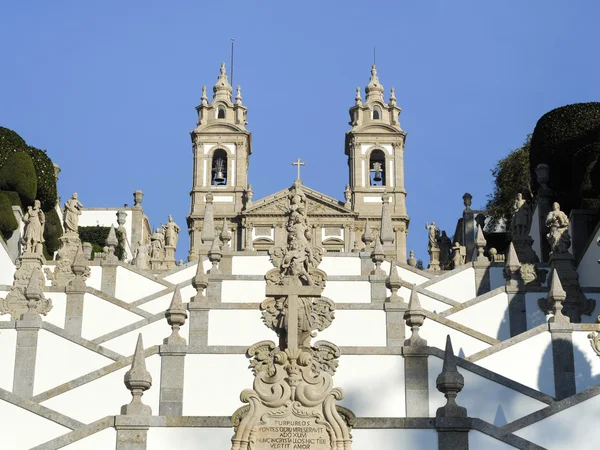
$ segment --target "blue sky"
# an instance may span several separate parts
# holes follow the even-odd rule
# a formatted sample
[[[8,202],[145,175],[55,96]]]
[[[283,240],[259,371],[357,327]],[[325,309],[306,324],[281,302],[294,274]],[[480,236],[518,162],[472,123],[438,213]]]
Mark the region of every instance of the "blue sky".
[[[3,44],[0,62],[0,125],[16,130],[29,144],[45,149],[62,170],[58,188],[64,201],[76,190],[86,207],[131,205],[134,189],[144,190],[144,208],[154,226],[171,214],[184,230],[192,178],[192,158],[189,131],[194,128],[202,84],[213,87],[221,61],[230,62],[230,38],[236,38],[235,84],[240,84],[254,141],[249,174],[257,199],[291,185],[296,173],[290,163],[299,156],[308,163],[302,174],[305,185],[342,200],[348,174],[343,143],[356,86],[366,87],[376,45],[378,72],[387,93],[393,85],[402,111],[401,124],[407,133],[405,160],[408,211],[411,219],[407,245],[427,262],[425,221],[434,221],[451,235],[462,210],[462,193],[471,192],[475,208],[483,206],[492,188],[491,167],[522,143],[541,115],[557,106],[600,99],[597,20],[600,15],[600,3],[593,1],[468,1],[296,2],[254,1],[206,2],[197,0],[169,2],[147,1],[107,1],[5,2],[0,17],[0,40]],[[181,237],[177,256],[187,257],[188,239]]]

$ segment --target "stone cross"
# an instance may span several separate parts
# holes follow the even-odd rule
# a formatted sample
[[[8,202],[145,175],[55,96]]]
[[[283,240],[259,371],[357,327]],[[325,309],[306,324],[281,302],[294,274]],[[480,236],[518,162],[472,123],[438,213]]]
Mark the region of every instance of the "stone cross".
[[[301,166],[306,166],[306,163],[301,161],[300,157],[299,159],[298,157],[297,161],[293,162],[292,163],[293,166],[297,166],[298,173],[297,175],[297,179],[300,180],[300,172]]]

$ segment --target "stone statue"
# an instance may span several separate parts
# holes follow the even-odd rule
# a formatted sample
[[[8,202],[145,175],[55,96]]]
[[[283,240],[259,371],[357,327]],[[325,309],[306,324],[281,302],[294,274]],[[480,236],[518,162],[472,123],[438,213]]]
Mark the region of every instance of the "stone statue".
[[[513,236],[526,236],[528,231],[529,224],[531,217],[531,209],[530,207],[523,198],[521,193],[518,193],[512,207],[512,211],[513,215],[511,223],[511,232]]]
[[[459,242],[455,242],[452,248],[452,268],[455,269],[465,264],[466,260],[466,246],[461,246]]]
[[[351,191],[350,186],[348,183],[345,188],[344,194],[345,202],[345,206],[348,207],[350,206],[352,192]]]
[[[64,226],[65,232],[70,233],[78,233],[78,221],[81,214],[82,203],[78,199],[78,194],[73,192],[71,199],[66,202],[64,206],[63,215]]]
[[[429,231],[429,235],[428,250],[435,249],[439,249],[440,232],[439,228],[435,225],[435,222],[432,222],[431,226],[427,221],[425,228]]]
[[[181,230],[179,226],[174,222],[171,215],[169,215],[167,223],[163,227],[164,230],[165,246],[177,247],[178,235]]]
[[[571,238],[568,229],[569,221],[565,213],[560,210],[560,205],[554,201],[552,210],[548,215],[546,219],[546,225],[549,229],[547,236],[553,255],[567,253],[571,243]]]
[[[45,241],[43,236],[45,223],[45,215],[41,209],[41,204],[39,200],[35,200],[33,207],[29,206],[26,214],[23,219],[25,226],[22,241],[23,253],[30,253],[43,254],[42,245]]]
[[[139,241],[136,249],[136,253],[134,259],[134,266],[140,269],[148,269],[148,258],[149,248],[148,244],[141,241]]]
[[[447,235],[445,229],[439,238],[440,254],[440,263],[444,269],[448,268],[450,261],[451,257],[452,243],[450,239]]]
[[[151,239],[151,258],[155,260],[162,260],[163,258],[164,240],[165,242],[164,229],[162,228],[156,228],[156,232],[152,234]]]

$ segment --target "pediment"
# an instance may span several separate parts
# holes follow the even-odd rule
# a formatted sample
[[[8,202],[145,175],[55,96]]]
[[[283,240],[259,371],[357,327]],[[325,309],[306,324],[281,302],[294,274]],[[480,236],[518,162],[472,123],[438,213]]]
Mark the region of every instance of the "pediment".
[[[308,216],[339,216],[354,217],[358,214],[342,205],[343,203],[331,197],[309,188],[303,185],[303,190],[307,198],[307,210]],[[283,215],[288,211],[289,205],[288,194],[290,189],[285,189],[274,194],[261,199],[253,203],[252,207],[242,213],[247,216],[274,215]]]

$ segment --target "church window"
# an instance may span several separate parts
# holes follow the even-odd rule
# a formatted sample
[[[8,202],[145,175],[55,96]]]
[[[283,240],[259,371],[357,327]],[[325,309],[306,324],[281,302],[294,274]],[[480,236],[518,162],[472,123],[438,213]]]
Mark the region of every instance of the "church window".
[[[385,156],[382,150],[376,149],[371,152],[369,163],[370,173],[370,186],[386,186],[386,171],[385,169],[386,165]]]
[[[225,109],[223,107],[219,107],[218,109],[217,116],[218,119],[225,119]]]
[[[380,120],[381,118],[381,111],[379,107],[374,107],[373,112],[373,116],[372,114],[373,120]]]
[[[223,149],[219,149],[214,152],[212,162],[211,185],[227,185],[227,154]]]

